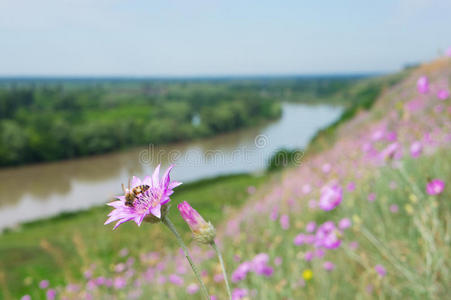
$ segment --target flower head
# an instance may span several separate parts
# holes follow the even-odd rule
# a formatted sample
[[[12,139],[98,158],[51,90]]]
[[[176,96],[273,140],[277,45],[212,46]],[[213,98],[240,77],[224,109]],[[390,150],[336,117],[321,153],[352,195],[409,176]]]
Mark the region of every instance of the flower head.
[[[449,91],[445,89],[442,89],[437,92],[437,98],[441,100],[446,100],[449,96],[450,95]]]
[[[194,239],[199,242],[207,244],[212,243],[216,235],[215,229],[211,223],[204,220],[200,214],[185,201],[178,205],[178,208],[181,214],[182,218],[186,221],[190,228],[193,234]]]
[[[437,195],[443,192],[445,185],[444,181],[443,181],[439,179],[433,179],[427,184],[426,189],[427,193],[430,195]]]
[[[327,211],[332,210],[340,204],[342,200],[342,189],[340,186],[336,185],[331,187],[327,186],[323,188],[319,202],[319,207],[323,210]]]
[[[417,82],[417,88],[419,93],[424,94],[428,92],[429,90],[429,82],[427,77],[425,76],[423,76],[419,78]]]
[[[134,176],[131,181],[130,186],[124,191],[126,195],[117,197],[118,200],[107,204],[115,208],[110,212],[109,217],[105,223],[106,224],[116,221],[118,221],[114,227],[114,229],[124,222],[133,220],[139,226],[146,217],[158,220],[162,217],[160,216],[165,213],[164,209],[166,204],[170,201],[170,197],[173,193],[173,189],[181,184],[180,182],[170,181],[170,172],[173,167],[172,165],[168,168],[161,179],[159,178],[160,164],[155,170],[151,178],[149,175],[142,180],[139,178]],[[130,194],[136,196],[129,201]]]
[[[379,264],[374,267],[374,268],[377,273],[378,273],[380,277],[384,277],[386,274],[386,269],[381,265]]]

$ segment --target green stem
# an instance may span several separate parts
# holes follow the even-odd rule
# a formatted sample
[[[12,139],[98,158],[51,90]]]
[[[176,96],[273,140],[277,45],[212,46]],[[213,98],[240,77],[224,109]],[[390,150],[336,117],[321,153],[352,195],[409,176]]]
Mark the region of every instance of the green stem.
[[[229,299],[232,299],[230,286],[229,283],[227,274],[223,260],[222,256],[215,242],[213,240],[211,244],[210,244],[216,253],[220,262],[224,278]]]
[[[182,239],[180,235],[175,228],[175,227],[172,222],[171,222],[167,216],[163,216],[162,219],[163,225],[164,223],[175,236],[178,242],[182,248],[187,259],[194,273],[200,284],[201,288],[201,290],[205,298],[205,299],[210,300],[210,297],[206,288],[200,276],[199,272],[197,268],[194,264],[190,256],[187,248]]]

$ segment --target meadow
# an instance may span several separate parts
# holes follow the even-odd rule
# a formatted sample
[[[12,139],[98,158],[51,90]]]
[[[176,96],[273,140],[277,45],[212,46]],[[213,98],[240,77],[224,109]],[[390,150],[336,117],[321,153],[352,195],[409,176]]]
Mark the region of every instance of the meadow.
[[[231,283],[232,299],[445,299],[450,285],[450,231],[451,129],[451,106],[449,92],[451,81],[451,59],[443,58],[410,71],[384,91],[366,110],[355,110],[346,118],[314,139],[300,165],[262,176],[241,175],[209,180],[176,188],[171,200],[170,216],[188,245],[212,299],[227,299],[223,276],[214,253],[208,246],[195,244],[175,205],[186,200],[207,220],[211,221],[217,229],[217,242],[222,252]],[[127,222],[112,231],[112,225],[102,225],[110,208],[103,207],[28,224],[0,235],[0,285],[5,299],[101,299],[201,299],[199,286],[174,239],[162,224],[144,224],[139,228],[132,222]]]

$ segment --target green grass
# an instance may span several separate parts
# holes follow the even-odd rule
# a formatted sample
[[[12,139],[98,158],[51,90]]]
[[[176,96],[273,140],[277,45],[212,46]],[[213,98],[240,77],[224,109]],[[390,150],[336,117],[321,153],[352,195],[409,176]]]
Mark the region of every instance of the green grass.
[[[75,213],[65,213],[53,218],[37,221],[22,225],[18,230],[5,232],[0,237],[0,272],[6,273],[6,284],[10,293],[15,297],[22,296],[27,289],[25,281],[35,286],[39,280],[48,279],[55,285],[66,283],[67,278],[81,278],[83,269],[94,263],[102,266],[106,269],[110,269],[119,250],[125,247],[129,249],[131,254],[137,256],[141,253],[159,250],[163,247],[175,247],[176,243],[162,224],[143,224],[143,229],[137,230],[135,223],[129,222],[119,227],[116,231],[112,231],[112,225],[103,226],[107,213],[112,209],[106,205]],[[254,176],[241,174],[226,176],[203,180],[180,186],[172,198],[171,219],[183,235],[190,235],[188,227],[179,216],[176,205],[182,201],[187,201],[203,215],[218,224],[223,218],[226,207],[238,207],[244,202],[248,195],[247,188],[251,186],[257,186],[268,180],[268,176]]]

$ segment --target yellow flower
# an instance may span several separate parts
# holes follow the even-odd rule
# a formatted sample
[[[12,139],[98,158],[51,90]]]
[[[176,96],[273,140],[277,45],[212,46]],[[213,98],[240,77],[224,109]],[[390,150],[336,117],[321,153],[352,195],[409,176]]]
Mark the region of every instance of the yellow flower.
[[[307,269],[303,271],[302,276],[304,279],[305,280],[307,281],[312,279],[313,275],[313,272],[309,269]]]
[[[405,207],[406,212],[410,215],[412,215],[414,211],[413,207],[409,204],[406,204]]]

